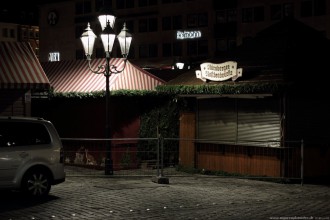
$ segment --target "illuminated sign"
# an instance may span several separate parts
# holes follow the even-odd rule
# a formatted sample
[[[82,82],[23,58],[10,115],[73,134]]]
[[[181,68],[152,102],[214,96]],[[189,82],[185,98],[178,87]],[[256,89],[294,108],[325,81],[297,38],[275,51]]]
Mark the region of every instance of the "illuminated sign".
[[[50,52],[48,55],[48,61],[52,62],[56,61],[60,61],[60,53],[58,52]]]
[[[213,81],[224,81],[231,78],[234,82],[237,78],[242,76],[243,69],[241,68],[237,68],[237,62],[232,61],[228,61],[223,63],[218,64],[212,63],[203,63],[199,66],[201,66],[201,70],[196,70],[196,77],[204,81],[210,80]]]
[[[181,40],[184,39],[190,39],[201,38],[202,34],[201,31],[177,31],[177,35],[176,33],[177,39]]]

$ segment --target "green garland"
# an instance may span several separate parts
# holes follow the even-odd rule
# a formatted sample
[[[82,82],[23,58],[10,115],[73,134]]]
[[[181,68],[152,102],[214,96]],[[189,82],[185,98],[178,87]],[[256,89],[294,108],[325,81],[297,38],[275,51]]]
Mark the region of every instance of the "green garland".
[[[148,96],[176,95],[185,94],[247,94],[270,93],[276,93],[283,92],[289,88],[289,84],[285,83],[280,83],[266,82],[262,83],[246,83],[224,84],[218,85],[220,84],[192,85],[165,85],[157,86],[155,91],[145,90],[120,90],[110,91],[110,96],[127,96],[132,97],[141,96],[139,97]],[[71,92],[63,93],[55,92],[51,89],[49,92],[49,98],[76,98],[80,99],[89,98],[94,98],[105,97],[105,91],[85,92]]]
[[[93,98],[100,98],[105,97],[105,91],[85,92],[68,92],[64,93],[60,92],[54,92],[52,89],[49,93],[49,97],[52,98],[74,98],[78,99]],[[110,95],[113,96],[123,96],[132,97],[141,96],[139,97],[148,96],[156,96],[160,93],[156,91],[138,90],[117,90],[115,91],[110,91]]]
[[[156,87],[157,92],[172,94],[247,94],[270,93],[277,93],[282,92],[288,89],[289,84],[279,83],[266,82],[264,83],[244,83],[216,85],[217,84],[209,85],[164,85]]]

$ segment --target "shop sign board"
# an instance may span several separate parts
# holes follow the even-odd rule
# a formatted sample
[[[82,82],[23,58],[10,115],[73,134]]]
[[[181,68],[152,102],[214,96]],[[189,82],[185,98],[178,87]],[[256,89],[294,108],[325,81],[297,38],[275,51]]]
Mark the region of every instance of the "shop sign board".
[[[237,62],[233,61],[227,61],[227,62],[216,64],[218,63],[212,63],[208,62],[200,64],[201,70],[196,70],[196,77],[204,81],[210,80],[211,81],[223,81],[227,80],[231,78],[233,82],[234,81],[238,78],[242,76],[243,69],[241,68],[237,68]]]

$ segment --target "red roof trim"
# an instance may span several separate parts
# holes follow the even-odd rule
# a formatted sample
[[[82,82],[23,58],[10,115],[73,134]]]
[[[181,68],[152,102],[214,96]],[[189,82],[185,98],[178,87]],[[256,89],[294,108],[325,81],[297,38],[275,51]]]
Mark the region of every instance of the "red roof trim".
[[[49,89],[50,85],[49,81],[31,47],[28,43],[16,42],[0,42],[0,64],[1,62],[0,71],[0,88],[9,89]]]

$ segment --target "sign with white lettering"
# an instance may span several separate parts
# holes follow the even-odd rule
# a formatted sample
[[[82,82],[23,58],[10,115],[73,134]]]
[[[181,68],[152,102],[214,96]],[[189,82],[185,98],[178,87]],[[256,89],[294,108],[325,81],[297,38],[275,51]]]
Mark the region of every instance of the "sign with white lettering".
[[[231,77],[234,82],[237,78],[242,76],[243,69],[241,68],[237,68],[237,62],[233,61],[228,61],[223,63],[218,64],[212,63],[203,63],[199,66],[201,66],[201,70],[196,70],[196,77],[204,81],[210,80],[213,81],[224,81],[230,79]]]
[[[184,39],[190,39],[201,38],[202,35],[201,31],[177,31],[177,39],[181,40]]]

